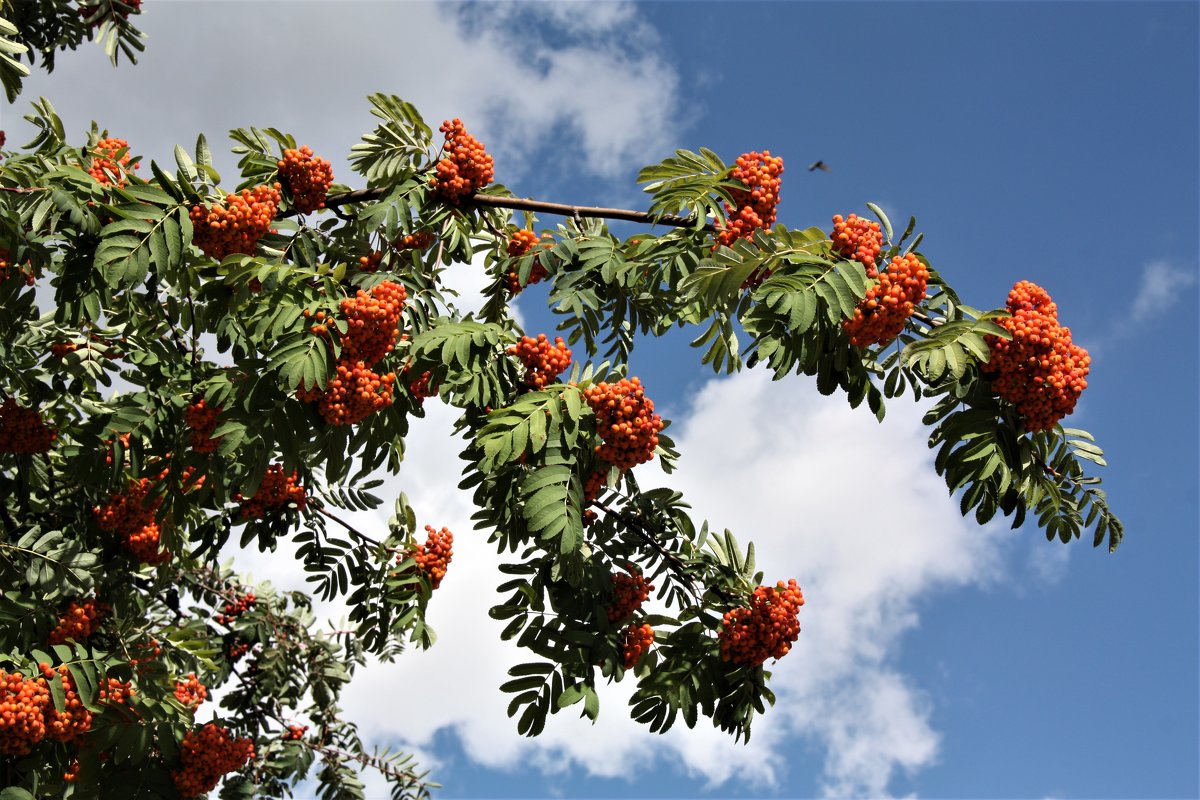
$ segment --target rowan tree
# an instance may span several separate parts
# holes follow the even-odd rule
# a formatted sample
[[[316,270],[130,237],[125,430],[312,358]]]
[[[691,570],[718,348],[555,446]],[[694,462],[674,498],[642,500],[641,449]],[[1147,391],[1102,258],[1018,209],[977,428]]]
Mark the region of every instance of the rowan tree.
[[[492,616],[528,655],[503,686],[519,733],[538,735],[550,714],[573,708],[594,721],[602,681],[636,681],[629,714],[655,732],[705,719],[740,740],[772,701],[767,667],[798,639],[803,594],[795,578],[758,570],[753,550],[693,519],[680,492],[641,488],[637,474],[657,466],[670,473],[678,456],[652,398],[656,387],[626,370],[638,338],[692,328],[700,360],[721,375],[747,369],[815,376],[817,389],[883,418],[888,398],[926,398],[935,469],[981,524],[1002,513],[1019,527],[1030,514],[1049,537],[1069,542],[1088,530],[1114,550],[1124,530],[1082,462],[1105,463],[1089,433],[1060,424],[1085,386],[1090,363],[1045,290],[1022,280],[988,312],[966,305],[920,251],[913,218],[899,235],[877,205],[865,204],[875,220],[838,208],[808,228],[774,223],[785,171],[782,156],[751,150],[728,163],[711,150],[681,151],[641,172],[649,209],[625,212],[518,198],[494,179],[504,171],[461,119],[443,121],[437,136],[411,104],[380,93],[368,99],[379,124],[349,150],[354,178],[336,183],[328,160],[277,129],[230,131],[240,174],[223,182],[203,136],[171,164],[142,163],[136,145],[99,128],[69,136],[48,100],[32,103],[33,141],[0,153],[0,717],[0,761],[10,797],[198,797],[222,785],[221,797],[286,796],[294,782],[314,776],[324,797],[362,796],[359,769],[379,769],[400,796],[425,796],[432,785],[405,754],[369,749],[337,705],[340,691],[369,656],[386,660],[435,641],[424,614],[452,565],[454,533],[416,515],[402,494],[386,529],[362,531],[342,512],[379,508],[378,475],[397,472],[409,424],[433,398],[455,408],[464,440],[462,489],[474,498],[476,531],[505,555]],[[0,22],[0,75],[11,98],[19,91],[24,47],[51,68],[54,50],[95,34],[132,57],[138,2],[88,7],[43,0],[37,8],[60,29]],[[266,551],[293,542],[311,592],[252,586],[216,559],[229,542]],[[442,284],[444,269],[484,251],[491,284],[481,313],[462,313]],[[535,281],[545,281],[561,337],[521,330],[509,311],[513,296]],[[326,632],[313,625],[312,602],[341,597],[350,605],[350,630]],[[219,691],[219,718],[200,726],[194,715]],[[616,237],[605,220],[640,223],[634,236]],[[535,231],[537,213],[564,219]]]

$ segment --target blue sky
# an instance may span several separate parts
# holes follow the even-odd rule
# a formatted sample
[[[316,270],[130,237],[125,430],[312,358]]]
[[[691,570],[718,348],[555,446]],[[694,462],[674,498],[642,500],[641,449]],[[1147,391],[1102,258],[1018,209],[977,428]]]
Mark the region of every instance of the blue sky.
[[[971,306],[999,307],[1013,282],[1028,278],[1048,288],[1075,337],[1094,357],[1089,387],[1070,423],[1094,432],[1113,466],[1102,472],[1128,535],[1118,553],[1046,542],[1040,532],[962,522],[928,462],[917,410],[893,403],[885,425],[821,397],[802,379],[769,386],[754,376],[715,382],[681,335],[643,345],[632,362],[685,448],[678,484],[714,522],[758,543],[768,579],[798,577],[808,596],[798,648],[778,665],[782,705],[759,721],[752,750],[735,752],[703,730],[658,744],[625,724],[619,699],[606,704],[596,730],[580,719],[556,719],[544,742],[522,743],[492,707],[496,681],[465,671],[464,661],[511,658],[484,645],[492,629],[472,618],[490,599],[470,598],[469,579],[490,580],[486,553],[456,555],[437,624],[448,655],[410,654],[410,664],[370,671],[348,703],[377,741],[405,742],[427,757],[447,796],[807,796],[879,794],[967,797],[1194,797],[1200,794],[1198,664],[1197,263],[1200,6],[1195,3],[617,3],[441,6],[407,3],[195,3],[158,1],[141,18],[151,36],[143,65],[109,72],[94,47],[63,57],[59,72],[35,78],[18,106],[0,108],[12,144],[26,101],[45,93],[81,138],[92,117],[159,161],[202,129],[216,146],[231,125],[277,125],[334,159],[339,180],[352,180],[342,157],[371,124],[364,95],[383,90],[415,101],[431,123],[457,115],[497,154],[497,178],[521,194],[568,202],[640,206],[636,170],[680,147],[709,147],[726,158],[764,147],[786,159],[779,220],[800,228],[880,202],[899,222],[914,214],[926,236],[922,250]],[[453,492],[454,447],[444,441],[449,415],[434,410],[428,427],[416,430],[407,463],[432,465],[399,481],[418,507],[466,534],[469,509]],[[369,691],[408,694],[415,682],[450,673],[458,684],[409,708],[372,709]],[[216,57],[255,48],[278,67],[260,86],[234,79]],[[530,333],[553,327],[534,287],[519,307]],[[818,158],[834,171],[808,174],[803,167]],[[316,65],[303,48],[327,47]]]

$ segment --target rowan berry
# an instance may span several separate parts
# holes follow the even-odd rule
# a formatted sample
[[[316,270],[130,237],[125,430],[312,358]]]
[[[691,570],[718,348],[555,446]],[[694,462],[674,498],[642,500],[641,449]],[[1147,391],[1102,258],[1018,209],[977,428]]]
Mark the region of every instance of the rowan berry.
[[[62,644],[71,639],[83,643],[99,629],[111,609],[108,604],[91,598],[86,598],[81,602],[73,600],[60,617],[56,626],[49,635],[48,641],[51,645]]]
[[[882,249],[883,238],[879,222],[863,219],[852,213],[845,218],[840,215],[833,215],[834,230],[830,233],[833,251],[850,259],[858,261],[864,265],[868,277],[874,279],[878,277],[878,270],[876,266],[876,259]]]
[[[364,362],[360,361],[349,364],[339,361],[336,366],[335,375],[324,390],[302,388],[296,393],[303,401],[316,402],[318,411],[328,425],[349,425],[358,423],[371,414],[392,405],[395,373],[378,374],[369,369]]]
[[[241,769],[255,755],[252,740],[248,738],[234,738],[229,730],[215,723],[209,723],[185,734],[180,746],[180,767],[172,773],[174,782],[181,797],[191,798],[211,791],[225,774]]]
[[[436,239],[435,235],[429,231],[417,231],[413,233],[406,234],[396,239],[392,244],[393,248],[400,250],[405,250],[410,249],[419,251],[423,251],[427,249],[433,244]]]
[[[618,572],[611,575],[613,596],[613,601],[607,608],[607,614],[609,622],[619,622],[628,618],[638,611],[655,587],[648,582],[640,572]]]
[[[569,367],[571,360],[571,350],[565,346],[564,340],[560,337],[556,337],[552,345],[545,334],[539,334],[536,338],[525,336],[518,342],[507,349],[507,353],[514,355],[522,362],[526,369],[523,379],[524,384],[533,391],[541,390]]]
[[[545,250],[553,247],[553,240],[539,240],[538,236],[530,229],[522,229],[514,232],[507,245],[506,251],[510,259],[518,259],[525,255],[536,245],[540,244]],[[511,297],[520,293],[526,285],[532,285],[540,282],[548,276],[548,272],[541,262],[540,257],[535,257],[526,284],[521,284],[519,272],[515,267],[510,268],[506,275],[506,286]]]
[[[1028,281],[1019,281],[1010,292],[1006,304],[1012,316],[995,321],[1013,335],[1011,340],[989,335],[984,338],[990,349],[990,359],[981,365],[981,371],[991,376],[992,389],[1001,397],[1014,404],[1021,415],[1024,429],[1031,432],[1051,429],[1064,417],[1072,413],[1079,397],[1086,386],[1091,360],[1085,349],[1073,343],[1070,330],[1059,323],[1056,305],[1042,287]]]
[[[237,640],[228,645],[227,650],[227,656],[231,662],[236,662],[248,653],[252,645],[247,641]]]
[[[749,607],[734,608],[724,614],[723,625],[718,637],[722,659],[735,664],[760,667],[768,658],[781,659],[789,650],[798,637],[800,630],[798,613],[805,600],[795,580],[791,578],[786,585],[781,580],[773,587],[761,585],[754,590]]]
[[[78,759],[72,759],[64,771],[62,777],[64,782],[69,783],[73,783],[78,780],[81,770],[81,765]]]
[[[297,741],[301,740],[308,729],[308,726],[300,725],[288,725],[286,731],[284,731],[281,738],[285,741]]]
[[[244,499],[240,492],[235,494],[234,500],[241,504],[241,516],[243,520],[260,519],[277,516],[293,505],[300,510],[304,510],[307,504],[306,489],[298,483],[296,470],[289,475],[285,474],[282,466],[273,464],[267,467],[262,480],[254,496],[249,499]]]
[[[624,666],[626,670],[634,668],[640,659],[650,648],[654,641],[654,630],[649,624],[639,624],[633,623],[627,628],[624,639],[622,651]]]
[[[222,437],[213,438],[212,434],[216,427],[222,408],[208,406],[206,400],[202,399],[186,407],[185,416],[185,424],[191,429],[189,435],[192,450],[197,453],[212,453],[216,451]]]
[[[434,194],[447,201],[456,204],[464,197],[470,196],[491,183],[494,179],[493,158],[486,153],[484,145],[468,133],[460,119],[445,120],[439,128],[446,136],[443,152],[444,156],[435,167],[435,173],[431,178],[431,184]]]
[[[269,232],[281,200],[280,183],[273,186],[261,186],[226,195],[210,205],[196,205],[191,208],[189,214],[194,226],[193,242],[209,257],[219,261],[234,253],[252,255],[260,238]]]
[[[142,563],[156,565],[164,562],[171,557],[168,551],[159,549],[161,532],[154,516],[161,503],[161,498],[150,498],[155,482],[148,478],[132,480],[126,492],[112,496],[107,504],[93,509],[99,527],[106,532],[116,535],[123,545]]]
[[[663,427],[661,417],[653,413],[654,403],[646,397],[639,378],[622,378],[616,383],[601,382],[586,388],[582,394],[597,418],[597,431],[604,443],[595,447],[597,458],[624,470],[651,460],[658,445],[658,433]]]
[[[927,281],[929,274],[923,262],[914,254],[894,257],[885,271],[878,275],[878,282],[868,288],[865,296],[858,304],[851,319],[846,320],[843,324],[852,344],[861,347],[890,342],[900,334],[919,303],[925,298]]]
[[[174,695],[184,707],[194,712],[204,701],[208,696],[207,688],[199,681],[194,673],[189,673],[187,678],[175,681]]]
[[[127,176],[128,172],[136,171],[139,164],[127,169],[127,165],[130,160],[130,155],[127,151],[128,144],[126,140],[118,138],[105,138],[99,140],[92,149],[93,157],[88,170],[89,174],[99,183],[103,185],[114,185],[121,189],[128,184]],[[127,150],[118,160],[116,155],[122,150]]]
[[[45,717],[47,710],[52,707],[50,694],[45,678],[27,679],[19,673],[8,673],[0,668],[0,754],[14,756],[25,756],[46,737]]]
[[[59,712],[52,702],[46,709],[46,737],[61,742],[69,742],[89,732],[92,724],[93,715],[84,705],[73,682],[73,678],[65,665],[60,665],[56,670],[43,663],[40,667],[43,676],[47,683],[57,674],[61,681],[64,693],[64,710]]]
[[[384,255],[382,251],[373,251],[365,255],[358,258],[358,271],[365,273],[373,273],[377,272]]]
[[[391,281],[386,281],[374,287],[369,293],[359,289],[354,298],[347,298],[340,301],[339,310],[349,326],[341,338],[341,362],[361,361],[370,367],[392,351],[400,334],[399,321],[407,296],[404,286]]]
[[[9,279],[9,277],[21,276],[26,285],[31,286],[35,283],[36,277],[31,266],[27,268],[23,266],[18,266],[11,263],[11,254],[9,249],[0,247],[0,283]]]
[[[115,678],[107,677],[99,682],[98,698],[100,703],[111,707],[120,706],[129,707],[133,696],[136,692],[129,683]],[[156,656],[158,651],[156,647]]]
[[[48,452],[57,437],[57,430],[46,425],[38,411],[21,406],[15,399],[10,397],[0,407],[0,453],[9,453],[29,455]]]
[[[453,555],[453,533],[444,527],[439,531],[426,524],[425,529],[428,535],[425,543],[419,546],[413,551],[398,556],[398,562],[402,562],[411,557],[416,563],[417,568],[424,572],[428,578],[432,589],[439,588]]]
[[[778,203],[780,198],[781,175],[784,170],[782,157],[772,157],[769,151],[754,151],[738,156],[730,177],[747,185],[748,189],[735,189],[730,191],[734,203],[724,202],[727,219],[722,223],[716,237],[719,245],[730,246],[738,239],[752,240],[755,231],[762,229],[769,230],[776,220]],[[762,282],[770,272],[766,270],[759,270],[749,276],[743,284],[743,288],[750,288]]]
[[[223,605],[222,612],[214,617],[217,624],[228,625],[255,606],[257,601],[255,593],[249,592],[238,596]]]
[[[307,146],[302,146],[298,149],[286,149],[277,164],[281,180],[291,192],[293,208],[304,215],[324,207],[328,191],[333,181],[332,164],[324,158],[314,157],[312,149]]]
[[[437,396],[441,384],[431,385],[432,371],[424,371],[415,379],[408,383],[409,392],[419,405],[423,406],[423,401],[428,398]],[[407,365],[402,372],[406,374],[410,371]]]

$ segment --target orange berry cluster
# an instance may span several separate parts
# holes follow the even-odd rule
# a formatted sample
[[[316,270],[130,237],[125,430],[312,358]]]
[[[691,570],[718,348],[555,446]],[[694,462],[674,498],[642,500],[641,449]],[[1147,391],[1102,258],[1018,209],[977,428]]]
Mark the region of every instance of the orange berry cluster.
[[[23,267],[15,267],[10,261],[11,254],[7,248],[0,247],[0,283],[6,280],[12,275],[21,275],[26,285],[33,285],[35,282],[35,276],[31,268],[27,270]]]
[[[208,406],[205,400],[201,399],[187,407],[185,414],[185,423],[190,430],[190,442],[193,451],[197,453],[212,453],[216,451],[221,437],[212,438],[212,434],[217,426],[218,418],[222,410],[221,408]]]
[[[902,332],[907,321],[926,294],[926,285],[929,274],[927,269],[917,256],[910,254],[893,258],[885,272],[879,274],[877,283],[868,288],[866,295],[859,303],[852,318],[842,323],[852,344],[861,347],[890,342]]]
[[[307,505],[306,489],[297,482],[297,474],[295,470],[287,476],[280,465],[273,464],[268,466],[258,489],[253,497],[247,500],[243,498],[240,492],[233,498],[241,504],[241,516],[243,520],[262,519],[275,516],[284,511],[289,505],[294,504],[302,511]]]
[[[98,695],[101,703],[108,706],[120,705],[129,706],[135,691],[129,682],[124,682],[114,678],[106,678],[100,682]],[[158,649],[156,648],[155,652],[157,656]],[[131,665],[135,662],[131,661]]]
[[[410,394],[418,401],[418,405],[423,405],[424,399],[438,395],[439,385],[430,386],[432,375],[431,371],[425,371],[408,385]],[[404,372],[408,373],[408,369],[406,365]]]
[[[93,512],[101,529],[117,536],[125,547],[142,563],[154,565],[162,563],[171,558],[167,550],[159,550],[160,529],[153,516],[162,502],[159,498],[147,500],[155,484],[148,478],[134,479],[125,493],[114,495],[106,505],[94,507]]]
[[[235,662],[244,656],[251,648],[251,643],[244,641],[236,641],[228,646],[227,651],[228,658],[232,661]]]
[[[78,780],[81,770],[81,765],[78,759],[73,759],[69,764],[63,775],[63,781],[67,783],[73,783]]]
[[[382,261],[384,254],[380,251],[374,251],[358,258],[358,268],[360,272],[369,273],[375,273],[378,269]]]
[[[784,170],[782,157],[772,157],[769,151],[754,151],[738,156],[731,177],[744,183],[750,188],[746,190],[737,189],[730,191],[735,204],[724,203],[728,218],[716,237],[719,244],[729,246],[738,239],[751,239],[755,230],[769,227],[776,221],[776,207],[780,198],[781,175]]]
[[[402,285],[391,281],[386,281],[374,287],[369,293],[359,289],[354,298],[344,298],[339,305],[340,312],[349,325],[341,340],[342,347],[340,360],[344,362],[363,361],[370,367],[392,351],[399,336],[399,320],[407,298],[406,290]]]
[[[393,247],[399,250],[411,249],[423,251],[429,248],[435,240],[434,234],[429,231],[417,231],[417,232],[405,235],[397,239],[393,243]]]
[[[585,481],[583,489],[583,497],[585,505],[590,503],[597,498],[606,485],[609,470],[605,469],[598,469],[589,474]]]
[[[248,738],[234,738],[228,729],[213,723],[208,723],[202,727],[189,731],[184,737],[180,747],[180,768],[173,772],[173,778],[180,795],[186,799],[210,792],[225,774],[242,768],[254,755],[253,741]]]
[[[800,631],[798,616],[800,607],[804,604],[803,595],[795,580],[791,578],[786,585],[780,580],[775,587],[761,585],[754,590],[750,607],[735,608],[725,613],[719,639],[722,659],[739,665],[760,666],[769,658],[782,658],[797,639]]]
[[[327,194],[333,180],[331,163],[324,158],[314,157],[312,149],[307,146],[302,146],[298,149],[284,149],[283,157],[278,163],[280,177],[290,190],[294,208],[304,215],[324,207]]]
[[[288,725],[287,730],[283,732],[282,739],[286,741],[298,741],[302,739],[308,728],[308,726],[300,725]]]
[[[43,663],[38,666],[44,679],[49,682],[57,672],[60,678],[65,695],[64,710],[59,712],[52,703],[46,710],[46,736],[55,741],[68,742],[90,731],[93,717],[91,712],[84,706],[75,686],[71,675],[66,666],[60,665],[55,671],[49,664]]]
[[[882,249],[883,238],[879,222],[863,219],[852,213],[845,218],[840,215],[833,215],[834,228],[830,235],[834,252],[861,263],[865,266],[868,277],[873,279],[879,276],[876,264],[876,259]]]
[[[324,390],[300,390],[297,395],[305,401],[318,401],[318,410],[328,425],[350,425],[358,423],[373,413],[392,405],[395,373],[380,374],[373,371],[362,361],[346,364],[339,360],[335,376]]]
[[[281,200],[280,183],[272,186],[264,185],[230,194],[208,206],[201,204],[192,207],[189,214],[194,226],[193,242],[210,258],[221,260],[234,253],[253,254],[258,240],[270,230]]]
[[[654,586],[648,583],[642,574],[637,572],[633,573],[618,572],[612,575],[613,601],[607,609],[608,618],[610,622],[619,622],[628,618],[638,611],[643,603],[648,597]]]
[[[93,157],[88,172],[97,182],[103,185],[114,185],[120,188],[127,184],[126,173],[126,166],[130,160],[129,152],[124,153],[119,160],[114,159],[118,152],[128,147],[128,141],[118,138],[105,138],[98,141],[92,149],[94,153],[100,154]],[[135,164],[130,171],[136,171],[139,165]]]
[[[0,407],[0,452],[29,455],[48,452],[58,433],[44,423],[39,412],[22,406],[12,398],[8,398]]]
[[[111,608],[108,604],[91,598],[87,598],[82,603],[72,600],[67,609],[60,617],[56,627],[49,634],[48,641],[51,645],[62,644],[71,639],[82,643],[98,630]]]
[[[442,580],[445,576],[448,565],[452,559],[453,533],[444,527],[438,532],[431,525],[426,525],[425,530],[428,534],[426,542],[411,553],[399,556],[397,561],[403,561],[410,556],[415,560],[417,566],[429,578],[432,589],[439,588]]]
[[[571,350],[565,346],[564,340],[560,337],[556,337],[552,345],[545,334],[539,334],[536,338],[525,336],[516,344],[507,349],[508,354],[516,356],[526,367],[523,383],[532,390],[537,391],[554,382],[558,375],[567,369],[571,362]]]
[[[625,669],[632,669],[640,659],[650,648],[654,641],[654,632],[652,627],[648,624],[639,625],[635,623],[630,625],[626,631],[622,651]]]
[[[208,697],[207,688],[199,681],[194,673],[189,673],[186,679],[175,681],[174,695],[184,707],[195,711]]]
[[[219,624],[228,625],[255,606],[257,601],[256,595],[252,592],[249,592],[223,604],[222,612],[214,617],[215,621]]]
[[[663,427],[661,417],[653,412],[653,401],[646,397],[639,378],[622,378],[618,383],[601,382],[585,389],[583,395],[597,417],[597,430],[603,441],[596,449],[597,458],[624,470],[651,460],[658,443],[658,433]]]
[[[539,242],[539,238],[532,230],[522,229],[514,232],[507,245],[506,252],[510,258],[515,259],[522,257]],[[548,276],[548,272],[538,258],[534,260],[526,286],[541,282]],[[518,270],[514,268],[509,270],[506,276],[508,293],[513,296],[519,294],[524,288],[520,281]],[[548,249],[552,247],[552,242],[546,241],[541,243],[544,248]]]
[[[25,756],[46,736],[45,716],[48,710],[53,708],[45,677],[27,680],[19,673],[9,673],[0,669],[0,755]]]
[[[430,179],[434,193],[449,202],[456,203],[463,197],[472,195],[492,182],[494,178],[493,159],[485,150],[484,145],[468,133],[459,118],[445,121],[438,129],[446,135],[444,149],[445,157],[435,166],[435,175]]]
[[[1086,386],[1091,360],[1085,349],[1073,343],[1070,329],[1059,324],[1056,305],[1044,289],[1030,281],[1019,281],[1010,292],[1006,303],[1012,317],[996,321],[1013,335],[1011,341],[994,336],[985,337],[991,352],[990,360],[980,366],[983,372],[992,374],[992,387],[999,396],[1013,403],[1022,416],[1024,429],[1031,432],[1051,429],[1064,417],[1072,413],[1079,397]]]

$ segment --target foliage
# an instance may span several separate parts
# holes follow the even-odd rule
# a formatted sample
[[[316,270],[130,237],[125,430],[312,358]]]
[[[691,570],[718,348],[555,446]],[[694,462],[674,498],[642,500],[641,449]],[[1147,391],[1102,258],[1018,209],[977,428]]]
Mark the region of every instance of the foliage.
[[[379,508],[377,473],[397,472],[409,426],[432,397],[456,407],[464,440],[462,489],[475,499],[475,524],[506,557],[493,616],[530,656],[503,685],[518,732],[536,736],[550,714],[572,707],[596,720],[600,681],[636,680],[630,715],[656,732],[703,717],[740,740],[774,700],[763,665],[722,659],[728,612],[770,599],[752,549],[691,519],[682,495],[670,489],[641,490],[634,473],[599,460],[601,436],[588,388],[623,379],[637,338],[690,327],[702,361],[719,373],[765,367],[779,380],[797,372],[883,419],[887,398],[927,397],[936,470],[982,524],[1001,512],[1019,526],[1031,512],[1048,537],[1068,541],[1088,530],[1115,550],[1124,530],[1082,462],[1105,463],[1089,433],[1060,425],[1031,434],[980,368],[1007,312],[967,307],[919,251],[914,219],[899,238],[878,207],[884,261],[912,254],[929,271],[928,292],[895,341],[864,348],[850,343],[845,327],[878,281],[863,264],[841,254],[822,227],[760,229],[725,246],[714,244],[728,211],[748,189],[714,152],[680,152],[642,172],[651,223],[680,212],[689,218],[620,240],[603,221],[578,215],[544,234],[547,246],[513,259],[505,247],[515,229],[506,188],[494,184],[457,203],[439,197],[431,182],[441,153],[416,108],[398,98],[375,94],[369,100],[379,123],[349,154],[364,191],[334,184],[322,212],[300,215],[287,188],[258,195],[267,222],[251,246],[212,259],[198,246],[205,226],[246,191],[279,183],[278,161],[297,139],[273,128],[231,131],[241,176],[227,195],[204,137],[163,166],[98,147],[106,131],[71,141],[49,100],[40,99],[26,118],[38,133],[24,149],[4,151],[0,174],[0,389],[0,434],[0,573],[0,669],[29,678],[64,665],[92,725],[78,740],[38,742],[29,755],[0,751],[10,796],[176,797],[195,711],[174,690],[186,675],[222,692],[220,723],[253,743],[254,757],[225,777],[221,797],[286,796],[295,782],[314,775],[323,797],[362,797],[361,767],[379,769],[399,797],[423,797],[433,785],[403,754],[370,751],[338,707],[339,693],[366,658],[389,658],[436,641],[425,615],[437,584],[413,509],[402,494],[385,534],[364,533],[345,521],[343,511]],[[13,97],[27,68],[8,55],[40,54],[49,69],[54,51],[96,36],[131,58],[139,45],[127,18],[138,6],[112,2],[98,29],[67,3],[17,5],[16,27],[0,23],[0,77]],[[560,331],[585,353],[564,381],[531,388],[510,348],[524,335],[508,312],[510,271],[527,282],[535,261],[545,270]],[[249,585],[217,557],[230,543],[271,551],[287,540],[295,545],[312,593]],[[463,314],[440,282],[445,268],[481,252],[495,280],[481,315]],[[652,581],[666,613],[614,616],[614,574]],[[60,614],[86,597],[108,604],[95,632],[49,645]],[[330,423],[335,388],[352,381],[376,405],[350,425]],[[345,630],[314,625],[312,598],[345,600],[350,610]],[[630,658],[624,646],[630,623],[653,627],[653,647]],[[654,455],[669,473],[677,457],[669,436],[655,429]],[[55,676],[46,683],[57,712],[66,713],[66,682]],[[101,696],[111,680],[134,689],[124,704]],[[58,29],[30,26],[35,14],[50,14]]]

